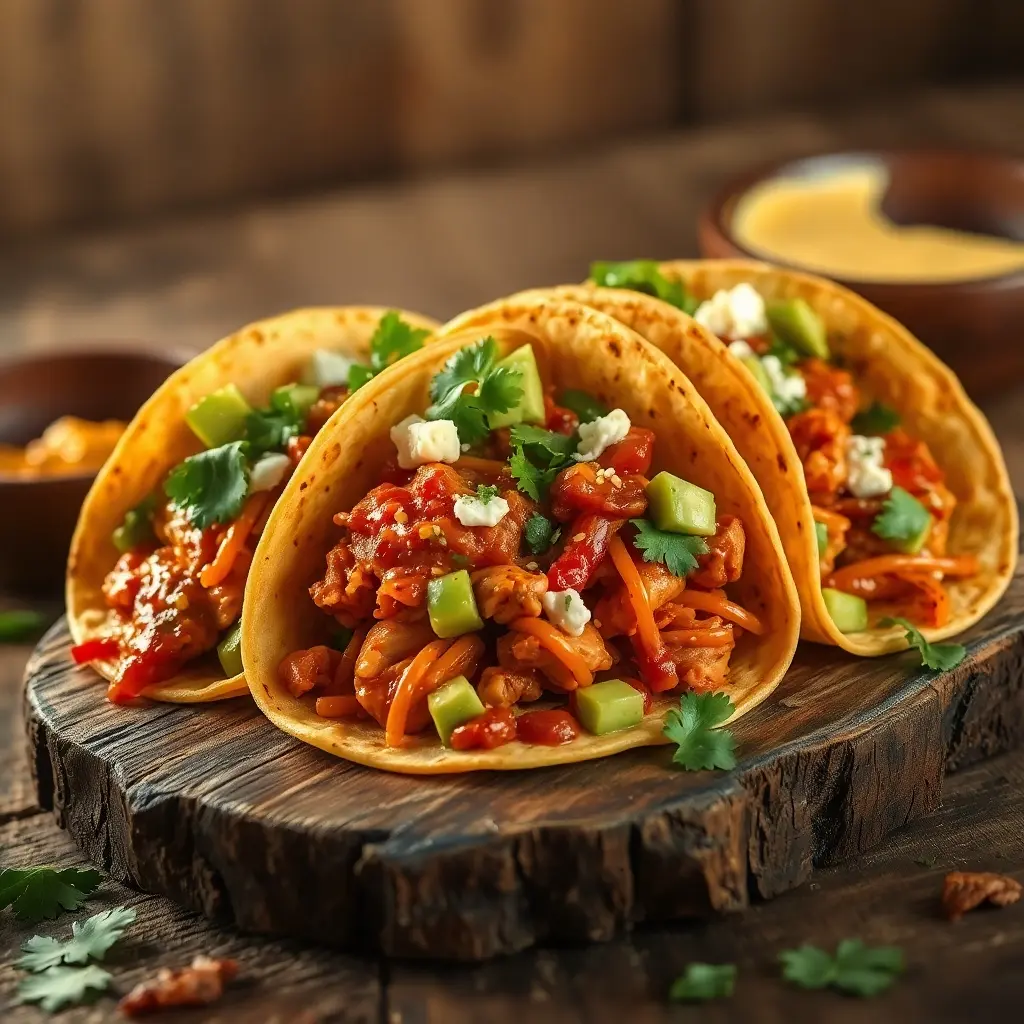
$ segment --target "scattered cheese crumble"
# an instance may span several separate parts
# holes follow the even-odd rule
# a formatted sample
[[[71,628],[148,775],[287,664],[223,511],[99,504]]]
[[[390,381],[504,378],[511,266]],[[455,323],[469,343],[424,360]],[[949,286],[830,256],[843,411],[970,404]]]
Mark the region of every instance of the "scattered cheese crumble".
[[[570,589],[562,591],[548,591],[540,597],[544,611],[551,622],[565,633],[575,637],[581,636],[586,625],[591,620],[591,613],[576,590]]]
[[[494,528],[509,511],[509,502],[502,497],[491,497],[486,503],[478,497],[470,495],[461,495],[455,500],[453,508],[455,517],[463,526],[472,527],[481,526]]]
[[[254,464],[250,474],[249,493],[271,490],[275,488],[282,482],[290,467],[291,461],[288,455],[281,453],[273,453],[265,455]]]
[[[881,437],[869,437],[858,435],[851,435],[846,442],[846,456],[848,465],[847,488],[856,498],[866,498],[877,497],[887,493],[892,489],[893,480],[891,471],[884,467],[885,438]]]
[[[748,283],[742,282],[730,290],[722,289],[716,292],[711,299],[701,303],[694,315],[695,320],[718,337],[729,339],[744,339],[764,334],[768,328],[764,301],[757,291]]]
[[[631,423],[626,413],[618,408],[587,423],[581,423],[578,429],[580,439],[575,459],[581,462],[594,461],[609,447],[624,439],[631,427]]]
[[[390,436],[398,452],[398,465],[404,469],[414,469],[422,465],[433,462],[455,463],[461,457],[461,448],[456,426],[452,420],[425,421],[414,413],[391,428]]]

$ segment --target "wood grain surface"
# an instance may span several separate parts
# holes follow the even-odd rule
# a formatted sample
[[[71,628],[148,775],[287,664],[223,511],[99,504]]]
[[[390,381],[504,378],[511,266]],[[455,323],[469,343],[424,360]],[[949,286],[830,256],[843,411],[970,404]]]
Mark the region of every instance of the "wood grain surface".
[[[970,655],[957,669],[940,675],[915,666],[912,653],[863,662],[829,648],[806,646],[776,693],[734,727],[741,757],[736,771],[691,774],[672,770],[668,748],[652,748],[594,762],[526,772],[409,779],[332,758],[275,730],[246,699],[213,705],[116,707],[105,701],[95,673],[71,665],[63,623],[44,638],[27,669],[26,712],[38,797],[90,858],[117,878],[243,928],[397,956],[479,960],[540,944],[607,941],[634,925],[740,911],[755,897],[772,897],[806,882],[814,868],[864,852],[899,826],[937,807],[944,771],[1011,748],[1024,737],[1024,579],[1019,574],[997,612],[966,636]],[[285,869],[293,877],[286,887],[277,883]]]

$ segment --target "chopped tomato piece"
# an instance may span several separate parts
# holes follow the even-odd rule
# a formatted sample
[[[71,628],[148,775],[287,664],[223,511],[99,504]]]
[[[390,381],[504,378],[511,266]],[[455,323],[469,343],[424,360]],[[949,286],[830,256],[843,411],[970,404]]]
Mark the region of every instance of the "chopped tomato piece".
[[[551,489],[552,513],[555,518],[563,522],[571,520],[580,513],[593,513],[619,518],[641,517],[646,510],[645,479],[638,475],[621,476],[612,469],[601,467],[596,463],[582,463],[566,468],[556,478]]]
[[[580,731],[578,723],[568,711],[556,709],[526,712],[518,717],[517,724],[518,738],[525,744],[555,746],[571,742],[577,738]]]
[[[653,456],[655,437],[654,432],[645,428],[631,427],[625,438],[607,448],[598,459],[601,465],[612,468],[620,475],[633,474],[646,475],[649,470]]]
[[[545,394],[544,398],[545,418],[545,429],[567,436],[572,436],[579,424],[579,417],[571,410],[560,406],[555,403],[549,394]]]
[[[482,714],[458,727],[453,731],[450,740],[452,748],[457,750],[482,749],[493,749],[516,739],[517,729],[515,713],[509,707],[497,707],[489,709]]]

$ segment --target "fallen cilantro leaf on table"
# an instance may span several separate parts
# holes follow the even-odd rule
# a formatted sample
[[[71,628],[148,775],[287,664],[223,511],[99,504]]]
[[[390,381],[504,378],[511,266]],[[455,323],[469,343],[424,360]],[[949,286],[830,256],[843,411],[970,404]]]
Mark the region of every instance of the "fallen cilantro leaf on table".
[[[846,993],[862,997],[872,997],[888,989],[905,969],[903,953],[899,948],[890,946],[868,947],[859,939],[847,939],[839,943],[834,957],[825,951],[810,945],[782,952],[779,957],[783,967],[783,977],[800,987],[807,989],[835,988]]]
[[[702,537],[678,534],[660,530],[647,520],[637,518],[629,521],[638,531],[633,541],[634,547],[641,552],[645,562],[662,562],[671,573],[678,577],[684,577],[698,567],[697,556],[709,553],[707,544]]]
[[[858,412],[854,417],[851,423],[851,427],[856,434],[865,435],[881,435],[888,434],[900,424],[900,415],[894,410],[878,401],[874,401],[867,408]]]
[[[927,868],[931,868],[935,866],[937,862],[937,858],[934,856],[923,856],[914,859],[914,863],[919,866]]]
[[[171,502],[184,513],[193,525],[203,529],[215,523],[228,523],[238,515],[248,491],[249,473],[244,447],[245,442],[236,441],[189,457],[175,467],[166,478],[164,489]]]
[[[891,626],[900,626],[906,630],[906,638],[910,646],[918,650],[923,665],[934,670],[947,670],[959,665],[966,655],[966,649],[963,645],[948,643],[930,643],[913,624],[904,618],[891,617],[880,620],[879,625],[884,627]]]
[[[95,889],[101,880],[100,874],[94,870],[73,868],[60,871],[47,867],[28,869],[5,869],[0,872],[0,909],[11,906],[17,918],[28,923],[36,923],[42,920],[56,917],[62,910],[69,911],[77,909]]]
[[[31,637],[40,632],[45,625],[47,620],[41,613],[26,609],[11,609],[0,611],[0,642],[17,642]]]
[[[666,713],[663,729],[664,735],[678,746],[672,761],[687,770],[732,769],[735,765],[735,741],[731,731],[714,728],[732,716],[735,707],[727,694],[721,692],[700,694],[688,692],[681,696],[679,709],[672,708]]]
[[[932,520],[931,515],[922,503],[901,487],[895,485],[883,504],[882,511],[875,518],[871,526],[871,531],[884,540],[910,542],[927,530]]]
[[[17,963],[18,967],[28,971],[39,972],[63,963],[70,964],[84,964],[90,959],[102,959],[113,944],[117,942],[125,930],[136,918],[136,910],[129,908],[114,908],[92,916],[82,923],[76,922],[72,925],[72,938],[63,942],[47,936],[34,936],[26,941],[21,948],[24,954]]]
[[[737,971],[736,965],[726,964],[719,965],[695,962],[688,964],[685,972],[673,983],[669,993],[669,1000],[683,1002],[701,1002],[728,997],[733,994]]]
[[[20,984],[17,991],[18,1003],[38,1003],[45,1012],[52,1013],[66,1006],[81,1003],[92,994],[105,990],[111,981],[111,974],[95,965],[84,967],[53,966],[40,973],[25,978]]]

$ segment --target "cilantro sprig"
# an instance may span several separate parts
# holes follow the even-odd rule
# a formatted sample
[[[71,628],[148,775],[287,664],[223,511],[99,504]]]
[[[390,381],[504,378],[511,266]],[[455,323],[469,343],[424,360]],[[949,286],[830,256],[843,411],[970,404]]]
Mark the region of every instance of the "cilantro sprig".
[[[737,973],[736,965],[729,964],[712,964],[697,962],[688,964],[685,972],[673,982],[669,992],[669,1000],[677,1002],[702,1002],[729,997],[733,994]]]
[[[522,424],[511,427],[510,442],[514,452],[510,460],[510,470],[520,489],[535,501],[541,501],[558,473],[573,462],[572,454],[576,451],[578,442],[575,436],[568,436],[533,426]]]
[[[348,386],[353,393],[375,376],[394,363],[422,348],[425,340],[431,334],[427,329],[414,328],[402,319],[397,311],[392,310],[383,315],[369,342],[370,358],[370,366],[354,365],[349,369]]]
[[[0,910],[10,906],[19,921],[34,923],[55,917],[62,911],[75,911],[97,887],[101,877],[95,870],[72,868],[58,871],[50,866],[26,869],[7,868],[0,872]]]
[[[689,294],[682,281],[667,278],[662,273],[657,262],[653,260],[640,259],[628,261],[596,261],[591,264],[590,277],[597,284],[605,287],[626,289],[652,295],[692,315],[700,304],[698,299]]]
[[[632,542],[642,554],[645,561],[663,563],[673,575],[683,578],[698,567],[697,556],[707,554],[709,549],[705,540],[701,537],[679,534],[660,530],[647,520],[637,518],[629,521],[638,531]]]
[[[678,746],[672,762],[689,771],[722,769],[726,771],[735,767],[735,739],[729,730],[716,728],[729,719],[735,710],[731,699],[724,692],[702,693],[687,692],[681,696],[679,709],[672,708],[666,713],[663,728],[664,735]]]
[[[491,432],[487,415],[503,413],[516,406],[523,396],[522,372],[498,365],[498,346],[493,337],[487,337],[453,355],[431,382],[430,393],[432,404],[426,411],[426,420],[450,419],[455,423],[461,442],[471,444],[481,441]]]
[[[98,966],[90,965],[85,967],[54,966],[38,974],[31,975],[22,981],[17,990],[17,1002],[22,1003],[37,1003],[46,1013],[53,1013],[67,1006],[79,1004],[108,988],[112,975]]]
[[[244,441],[235,441],[217,448],[210,449],[189,457],[175,467],[165,480],[164,489],[166,494],[194,525],[202,529],[216,523],[230,522],[240,511],[248,491],[249,467]]]
[[[883,504],[882,512],[876,516],[871,526],[871,531],[882,539],[905,545],[910,544],[921,537],[930,526],[932,519],[931,515],[920,501],[904,489],[895,485]]]
[[[851,422],[851,427],[854,433],[862,435],[884,435],[889,433],[900,424],[900,416],[896,411],[880,402],[875,400],[866,408],[858,412]]]
[[[921,657],[922,666],[939,671],[951,669],[960,664],[966,654],[966,649],[963,645],[951,643],[930,643],[916,627],[905,618],[895,617],[886,617],[879,622],[880,627],[901,626],[906,632],[906,638],[910,647],[916,648]]]
[[[899,948],[890,946],[869,947],[857,939],[846,939],[839,943],[834,956],[814,945],[805,945],[797,949],[782,952],[779,957],[783,966],[782,977],[805,990],[832,987],[848,994],[861,997],[875,996],[889,989],[905,969],[904,955]]]
[[[135,921],[136,911],[131,908],[113,908],[94,915],[82,923],[73,922],[71,939],[63,941],[50,937],[37,935],[25,941],[20,948],[24,955],[16,962],[19,968],[37,973],[62,964],[85,964],[91,959],[102,960],[107,952],[119,939],[127,927]]]

